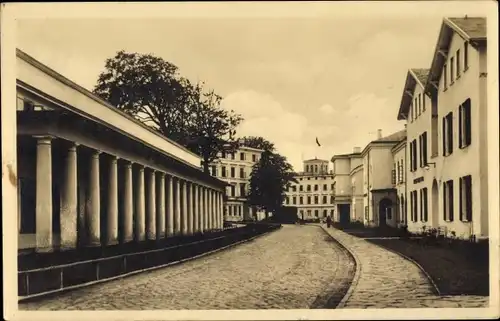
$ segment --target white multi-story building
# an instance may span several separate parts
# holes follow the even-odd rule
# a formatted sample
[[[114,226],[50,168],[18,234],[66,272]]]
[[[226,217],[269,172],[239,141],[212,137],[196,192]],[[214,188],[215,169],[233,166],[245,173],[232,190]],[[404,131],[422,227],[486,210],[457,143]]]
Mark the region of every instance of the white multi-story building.
[[[393,207],[393,218],[387,222],[390,226],[397,227],[405,226],[407,223],[406,188],[407,190],[406,173],[406,154],[407,143],[406,139],[403,139],[392,148],[393,161],[392,180],[392,184],[396,194],[396,206]]]
[[[309,220],[307,219],[324,218],[328,216],[334,217],[333,173],[328,170],[329,160],[312,159],[304,161],[304,171],[297,174],[295,178],[299,183],[292,183],[286,192],[285,205],[298,208],[297,214],[300,219]]]
[[[420,231],[424,224],[428,227],[439,228],[448,234],[454,233],[457,237],[466,238],[473,235],[478,238],[488,237],[488,231],[487,134],[487,63],[486,18],[466,17],[464,18],[445,18],[442,24],[430,69],[426,77],[421,77],[411,70],[408,75],[397,119],[406,119],[408,131],[408,165],[407,194],[409,218],[408,227],[410,231]]]
[[[359,147],[355,147],[352,154],[348,154],[336,155],[332,157],[333,169],[334,199],[334,204],[335,210],[334,221],[344,223],[350,221],[363,221],[363,164],[361,155],[361,151]]]
[[[247,204],[247,196],[250,190],[250,181],[253,165],[259,161],[263,150],[253,148],[244,146],[240,146],[234,153],[219,153],[219,159],[210,165],[211,175],[230,184],[226,188],[226,195],[224,207],[224,219],[228,221],[238,221],[252,219],[260,220],[265,218],[265,212],[257,210]]]

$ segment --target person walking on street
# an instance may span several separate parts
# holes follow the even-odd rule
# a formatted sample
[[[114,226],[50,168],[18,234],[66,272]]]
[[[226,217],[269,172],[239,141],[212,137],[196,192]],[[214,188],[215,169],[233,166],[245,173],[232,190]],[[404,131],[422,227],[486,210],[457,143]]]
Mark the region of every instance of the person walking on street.
[[[326,219],[327,227],[328,228],[330,228],[332,221],[331,217],[328,215]]]

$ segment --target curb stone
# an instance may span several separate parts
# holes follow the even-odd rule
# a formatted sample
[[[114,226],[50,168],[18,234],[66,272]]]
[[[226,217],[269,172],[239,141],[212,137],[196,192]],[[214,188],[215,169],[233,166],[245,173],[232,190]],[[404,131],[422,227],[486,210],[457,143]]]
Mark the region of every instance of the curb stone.
[[[343,308],[351,296],[355,289],[358,283],[362,269],[361,264],[356,254],[352,251],[341,241],[330,234],[326,228],[322,225],[318,225],[318,227],[322,228],[324,232],[340,244],[343,248],[347,250],[347,251],[353,258],[355,262],[356,268],[354,276],[348,289],[346,293],[342,299],[337,305],[335,308],[337,309],[339,308]],[[343,233],[342,231],[338,230],[339,231]]]

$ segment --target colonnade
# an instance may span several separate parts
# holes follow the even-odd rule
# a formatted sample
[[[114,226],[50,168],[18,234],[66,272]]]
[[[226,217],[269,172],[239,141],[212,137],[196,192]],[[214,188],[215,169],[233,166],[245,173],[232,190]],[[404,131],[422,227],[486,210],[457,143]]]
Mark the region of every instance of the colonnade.
[[[60,245],[62,249],[75,248],[77,244],[85,246],[113,245],[119,242],[158,240],[172,236],[189,235],[223,229],[223,190],[214,188],[209,185],[128,160],[96,150],[86,148],[86,153],[78,154],[81,147],[76,143],[64,144],[62,152],[64,158],[61,168],[52,169],[52,147],[53,137],[45,136],[36,136],[36,247],[38,251],[50,251],[54,248],[53,220],[53,206],[60,206]],[[53,204],[53,170],[60,171],[60,204]],[[79,168],[79,161],[83,156],[85,168]],[[105,225],[104,232],[101,225],[103,221]]]

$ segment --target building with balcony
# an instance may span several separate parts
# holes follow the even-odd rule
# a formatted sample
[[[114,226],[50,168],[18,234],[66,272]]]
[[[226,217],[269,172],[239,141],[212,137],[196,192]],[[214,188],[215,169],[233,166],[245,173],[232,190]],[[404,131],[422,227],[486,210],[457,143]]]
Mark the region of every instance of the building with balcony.
[[[445,18],[442,23],[430,68],[426,73],[418,74],[413,69],[409,71],[397,118],[406,121],[408,130],[408,163],[407,196],[409,217],[408,228],[412,231],[420,231],[423,226],[441,229],[446,234],[453,234],[461,238],[475,237],[483,238],[488,236],[488,168],[487,154],[488,142],[487,113],[487,53],[486,18],[465,17],[463,18]]]
[[[393,183],[392,175],[394,156],[392,151],[393,147],[397,145],[406,139],[406,130],[402,130],[385,137],[382,136],[382,130],[378,129],[378,138],[367,145],[361,153],[363,160],[363,178],[364,216],[363,221],[365,225],[372,226],[376,226],[395,225],[394,211],[397,203],[397,191]]]
[[[309,220],[318,218],[320,219],[325,218],[329,215],[333,218],[334,214],[333,173],[328,170],[329,160],[314,159],[303,161],[305,171],[297,173],[296,179],[298,183],[292,183],[286,192],[285,203],[284,205],[297,208],[297,214],[300,219]]]
[[[17,177],[19,250],[24,251],[51,252],[55,250],[75,250],[86,247],[110,246],[119,243],[159,240],[167,237],[190,235],[223,229],[222,208],[225,183],[204,173],[200,168],[201,158],[134,119],[98,97],[21,51],[17,49],[17,140],[17,168],[13,170]]]
[[[333,217],[334,221],[344,223],[358,221],[363,222],[363,165],[360,147],[354,147],[353,153],[347,154],[336,155],[332,157],[333,169],[334,201],[335,213]]]
[[[224,210],[224,219],[228,221],[257,220],[262,220],[265,216],[265,212],[252,207],[247,204],[247,196],[250,190],[250,180],[253,166],[259,161],[263,150],[240,145],[237,151],[233,153],[219,153],[217,161],[213,162],[210,166],[212,176],[217,178],[227,183]]]

